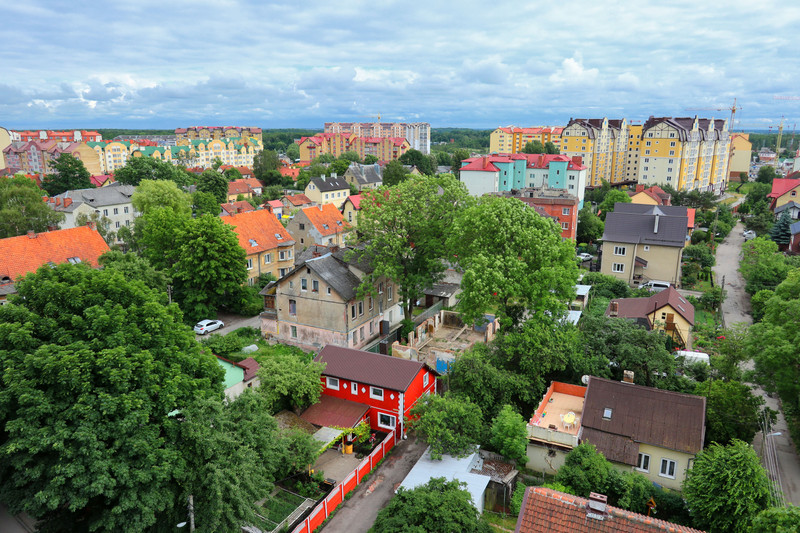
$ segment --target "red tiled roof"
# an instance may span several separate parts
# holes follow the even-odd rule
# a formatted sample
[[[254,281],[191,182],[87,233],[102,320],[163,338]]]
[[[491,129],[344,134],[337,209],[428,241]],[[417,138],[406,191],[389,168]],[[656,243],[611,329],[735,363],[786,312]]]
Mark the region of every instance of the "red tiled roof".
[[[305,194],[302,193],[294,195],[289,196],[289,195],[285,196],[286,200],[291,204],[295,206],[300,206],[313,203]]]
[[[263,185],[258,179],[254,178],[244,178],[240,180],[235,180],[238,182],[242,182],[246,184],[253,189],[260,188],[264,187],[263,186]]]
[[[40,233],[0,239],[0,255],[3,259],[0,263],[0,278],[7,277],[14,280],[19,276],[35,271],[44,264],[51,263],[58,264],[67,262],[71,258],[79,258],[81,263],[87,263],[97,268],[99,256],[108,251],[109,247],[97,231],[86,226]]]
[[[586,508],[589,500],[543,487],[527,487],[516,528],[514,533],[538,533],[542,532],[561,533],[650,533],[661,531],[676,533],[702,533],[702,531],[610,506],[606,506],[607,514],[603,520],[587,516]]]
[[[312,405],[300,415],[302,419],[317,426],[355,427],[362,419],[370,408],[367,405],[322,394],[318,403]]]
[[[250,380],[256,376],[260,366],[256,360],[252,357],[248,357],[237,364],[245,370],[244,377],[245,382]]]
[[[408,387],[424,365],[420,362],[332,345],[326,345],[313,360],[320,362],[327,363],[323,375],[354,381],[401,392],[405,392]]]
[[[773,180],[771,192],[766,197],[773,198],[777,198],[790,191],[796,187],[800,185],[800,179],[777,178]]]
[[[97,187],[100,187],[108,181],[114,182],[113,176],[109,175],[94,175],[90,177],[91,183]]]
[[[236,195],[250,193],[251,189],[249,185],[243,180],[236,180],[228,183],[228,195]]]
[[[688,223],[687,225],[689,229],[693,229],[695,224],[695,220],[696,210],[695,208],[687,208]]]
[[[247,212],[255,210],[255,209],[248,201],[243,200],[238,202],[225,203],[221,204],[221,209],[229,215],[234,215],[238,213]]]
[[[360,210],[360,204],[362,197],[360,194],[358,195],[352,195],[348,196],[347,200],[351,201],[351,202],[356,210]]]
[[[319,231],[322,236],[332,235],[350,229],[350,225],[345,221],[341,213],[334,204],[326,204],[319,206],[315,206],[304,208],[303,212],[307,217],[312,225]]]
[[[266,210],[256,210],[248,212],[236,214],[226,217],[221,217],[223,222],[232,226],[238,237],[240,245],[248,255],[295,243],[293,238],[273,214]],[[280,240],[275,236],[280,235]]]
[[[278,170],[282,176],[292,177],[293,178],[297,178],[299,175],[300,170],[299,168],[287,167],[282,167]]]
[[[268,205],[272,208],[275,209],[282,209],[283,205],[280,200],[270,200],[265,203]]]
[[[487,156],[482,158],[475,158],[468,164],[460,169],[462,171],[480,171],[495,172],[499,172],[499,168],[494,165]]]

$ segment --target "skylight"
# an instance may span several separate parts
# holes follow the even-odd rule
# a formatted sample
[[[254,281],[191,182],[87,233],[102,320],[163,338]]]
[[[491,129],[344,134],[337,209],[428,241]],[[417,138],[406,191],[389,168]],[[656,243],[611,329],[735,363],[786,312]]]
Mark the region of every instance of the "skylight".
[[[257,246],[257,241],[254,239],[249,239],[249,244],[254,247]]]
[[[282,240],[282,235],[278,233],[276,233],[275,236],[277,240]]]
[[[71,257],[67,259],[70,264],[76,264],[81,263],[81,259],[78,257]]]
[[[327,229],[329,228],[328,224],[324,224],[322,225],[323,229]]]
[[[603,414],[603,418],[606,419],[611,419],[612,415],[612,408],[604,408]]]

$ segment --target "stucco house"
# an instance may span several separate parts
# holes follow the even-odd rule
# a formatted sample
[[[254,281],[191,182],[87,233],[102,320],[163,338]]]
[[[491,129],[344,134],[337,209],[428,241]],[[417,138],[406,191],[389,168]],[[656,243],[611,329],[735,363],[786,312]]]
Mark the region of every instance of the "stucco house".
[[[663,331],[674,340],[677,345],[691,348],[691,329],[694,324],[695,308],[672,286],[649,297],[612,299],[605,312],[606,316],[631,319],[644,325],[647,329]]]
[[[246,252],[246,262],[249,285],[254,285],[261,274],[271,273],[277,279],[291,270],[294,264],[294,254],[295,242],[291,235],[283,226],[272,213],[266,210],[256,210],[229,215],[221,218],[224,223],[230,225],[237,235],[239,244]]]
[[[348,223],[354,227],[357,227],[358,215],[362,196],[360,195],[350,195],[345,201],[342,207],[342,213],[343,217]]]
[[[350,186],[344,178],[334,175],[327,177],[324,176],[311,179],[303,193],[312,201],[318,204],[332,204],[339,210],[350,192]]]
[[[287,225],[286,228],[296,240],[299,250],[314,244],[328,246],[344,246],[344,235],[353,228],[345,221],[342,214],[333,203],[304,208],[297,212]]]
[[[260,380],[257,375],[260,366],[251,356],[240,362],[231,361],[216,355],[218,364],[222,367],[225,372],[224,384],[225,390],[225,394],[228,400],[234,400],[248,388],[258,387],[260,384]]]
[[[348,184],[356,187],[358,191],[365,189],[374,189],[382,185],[382,167],[378,164],[367,165],[353,162],[355,163],[351,163],[344,175],[344,178]]]
[[[80,213],[90,217],[93,212],[110,220],[110,231],[116,232],[123,226],[132,226],[134,219],[140,214],[134,210],[131,198],[135,191],[135,187],[117,182],[104,187],[70,190],[53,197],[43,197],[44,200],[50,208],[65,215],[64,221],[60,225],[61,229],[73,228],[77,226],[77,219]]]
[[[796,178],[777,178],[773,180],[771,192],[767,196],[770,200],[770,209],[777,214],[777,209],[787,204],[792,203],[796,204],[800,202],[800,179]]]

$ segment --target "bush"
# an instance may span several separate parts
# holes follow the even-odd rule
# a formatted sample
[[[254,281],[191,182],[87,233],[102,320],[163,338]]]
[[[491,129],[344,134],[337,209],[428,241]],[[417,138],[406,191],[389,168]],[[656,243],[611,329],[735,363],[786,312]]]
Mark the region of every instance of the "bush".
[[[700,303],[703,308],[714,313],[718,309],[725,298],[725,291],[720,287],[713,287],[703,292],[703,293],[700,299]]]
[[[692,245],[695,245],[709,241],[708,240],[708,236],[707,232],[700,230],[696,230],[692,233],[691,240]]]
[[[232,354],[240,352],[245,345],[247,341],[238,335],[233,334],[227,335],[212,334],[199,342],[214,354],[228,359]]]
[[[511,498],[509,505],[509,509],[513,515],[518,515],[521,509],[521,507],[527,487],[525,484],[520,481],[517,481],[514,492]]]
[[[244,316],[254,316],[259,314],[264,308],[264,302],[263,298],[259,293],[259,288],[255,286],[241,286],[236,294],[231,297],[226,307],[230,312]]]
[[[401,337],[407,341],[409,333],[411,333],[414,329],[414,324],[413,320],[407,319],[403,319],[401,322],[401,329],[400,333]]]

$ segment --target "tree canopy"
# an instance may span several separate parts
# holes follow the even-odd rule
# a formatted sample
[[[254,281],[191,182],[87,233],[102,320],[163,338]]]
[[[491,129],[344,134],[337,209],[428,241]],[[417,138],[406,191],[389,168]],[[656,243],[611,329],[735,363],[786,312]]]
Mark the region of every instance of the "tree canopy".
[[[91,175],[81,160],[70,154],[66,153],[62,153],[51,165],[54,173],[46,175],[42,182],[42,188],[51,196],[57,195],[69,190],[95,188],[91,181]]]
[[[308,357],[304,357],[297,354],[289,353],[272,355],[268,357],[261,357],[257,359],[260,365],[259,375],[261,383],[258,393],[265,397],[268,408],[274,413],[284,409],[299,411],[319,401],[322,390],[322,385],[320,377],[324,369],[324,364],[315,362]]]
[[[143,156],[141,157],[133,157],[128,160],[125,166],[116,170],[114,174],[115,180],[121,183],[137,186],[144,180],[162,180],[173,181],[180,187],[189,185],[193,178],[182,168],[174,165],[168,162],[148,157]]]
[[[542,142],[537,140],[538,141],[530,141],[525,144],[521,151],[522,153],[531,154],[542,154],[546,152],[545,146]]]
[[[764,403],[763,398],[754,395],[750,386],[738,381],[709,380],[697,384],[695,394],[707,397],[706,410],[706,430],[705,441],[706,445],[716,442],[725,446],[736,439],[746,442],[752,442],[755,435],[759,429],[759,421]]]
[[[432,478],[429,482],[410,490],[401,487],[387,506],[380,511],[369,533],[491,533],[492,529],[488,523],[482,521],[469,493],[465,488],[465,484],[456,480],[449,481],[444,478]]]
[[[224,175],[214,170],[207,169],[197,178],[197,191],[208,193],[213,195],[217,203],[221,204],[227,201],[228,193],[228,181]]]
[[[180,214],[184,214],[188,215],[191,211],[189,195],[180,189],[175,182],[164,180],[142,180],[131,198],[131,201],[134,208],[141,213],[146,213],[155,208],[168,208]]]
[[[510,460],[523,464],[528,460],[526,455],[528,442],[527,425],[526,420],[509,405],[505,405],[495,419],[492,425],[490,442],[496,451]]]
[[[579,211],[576,237],[578,243],[591,243],[601,239],[604,231],[604,223],[602,219],[593,213],[591,206],[587,204]]]
[[[757,174],[756,181],[760,183],[771,184],[775,178],[779,177],[774,167],[770,165],[762,165],[759,169]]]
[[[598,207],[599,217],[604,221],[609,213],[614,211],[615,203],[631,203],[631,197],[625,192],[617,189],[613,189],[608,192]]]
[[[754,519],[749,533],[800,533],[800,507],[791,505],[787,507],[778,507],[766,509],[760,512]]]
[[[408,176],[402,163],[397,160],[392,160],[387,163],[383,170],[383,174],[382,181],[384,186],[393,186],[407,180]]]
[[[430,157],[428,157],[418,150],[411,148],[397,159],[404,165],[414,166],[424,175],[431,176],[435,174],[436,168]]]
[[[86,265],[46,266],[20,280],[12,304],[0,307],[0,377],[3,393],[0,397],[0,427],[5,428],[0,441],[0,494],[13,513],[24,511],[41,520],[43,528],[54,531],[79,529],[96,530],[141,531],[155,524],[156,516],[174,504],[174,482],[180,450],[169,441],[167,414],[204,398],[222,398],[222,371],[212,356],[202,354],[191,330],[181,324],[181,314],[176,305],[167,306],[165,295],[154,292],[139,280],[128,280],[116,269],[93,270]]]
[[[698,454],[683,486],[683,493],[698,527],[714,532],[740,532],[750,531],[749,526],[758,513],[767,508],[770,497],[769,479],[757,456],[751,445],[738,440],[734,440],[728,445],[713,444]]]
[[[279,157],[276,151],[265,149],[258,153],[254,156],[253,169],[254,176],[258,179],[265,180],[271,171],[277,171],[281,166]],[[299,146],[298,148],[298,159],[299,157]]]
[[[58,213],[46,205],[42,198],[41,192],[33,180],[23,176],[16,176],[0,179],[0,238],[4,238],[22,235],[29,231],[42,232],[47,230],[49,226],[57,225],[64,217],[63,213]]]
[[[411,417],[407,422],[408,427],[419,432],[422,439],[430,445],[430,454],[433,459],[441,459],[444,453],[456,457],[465,457],[474,452],[477,444],[481,443],[483,428],[482,416],[480,407],[463,398],[458,398],[451,395],[444,396],[426,396],[420,399],[411,411]]]

